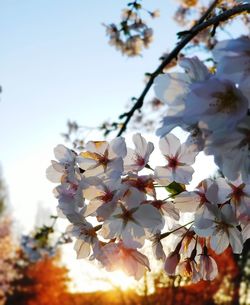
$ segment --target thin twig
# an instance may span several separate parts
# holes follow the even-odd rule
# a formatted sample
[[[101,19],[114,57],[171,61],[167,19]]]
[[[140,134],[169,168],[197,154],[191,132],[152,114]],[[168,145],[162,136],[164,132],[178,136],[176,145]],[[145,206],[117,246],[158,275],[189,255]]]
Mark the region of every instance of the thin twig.
[[[201,17],[197,23],[195,24],[197,25],[202,23],[207,19],[209,18],[211,14],[219,3],[220,1],[221,0],[217,0],[213,1],[206,11]]]
[[[226,21],[232,17],[240,14],[245,12],[250,13],[250,4],[246,4],[237,6],[218,15],[195,25],[191,28],[172,51],[152,74],[151,74],[148,82],[138,99],[131,109],[131,110],[121,115],[120,119],[126,118],[120,130],[116,136],[121,136],[125,131],[129,122],[137,109],[138,111],[143,105],[144,99],[153,84],[154,80],[173,59],[177,57],[180,51],[200,32],[209,27],[213,25],[217,25],[222,22]],[[209,9],[208,9],[200,20],[206,19],[211,13],[211,5]],[[216,0],[213,4],[214,9]]]
[[[165,238],[169,236],[170,234],[174,233],[179,230],[183,228],[186,228],[187,225],[195,223],[193,222],[195,221],[190,221],[190,222],[175,229],[171,231],[164,233],[163,232],[160,236],[160,240]],[[188,229],[189,231],[192,226]]]

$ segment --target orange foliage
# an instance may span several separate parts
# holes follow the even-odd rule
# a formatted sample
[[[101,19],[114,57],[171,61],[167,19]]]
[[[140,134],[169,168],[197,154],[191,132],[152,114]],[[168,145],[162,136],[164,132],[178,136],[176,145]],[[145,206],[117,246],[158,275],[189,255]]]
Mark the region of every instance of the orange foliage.
[[[59,305],[64,304],[65,298],[68,294],[68,290],[67,283],[69,281],[68,276],[68,272],[66,268],[59,265],[59,256],[55,257],[47,257],[42,260],[35,263],[31,263],[19,269],[20,269],[21,277],[14,285],[14,293],[7,302],[7,305],[53,305]]]

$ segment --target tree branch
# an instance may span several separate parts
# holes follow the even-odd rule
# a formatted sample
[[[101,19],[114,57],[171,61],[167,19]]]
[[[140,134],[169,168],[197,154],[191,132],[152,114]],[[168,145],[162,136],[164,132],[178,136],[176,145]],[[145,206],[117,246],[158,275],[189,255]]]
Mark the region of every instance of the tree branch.
[[[250,13],[250,4],[241,5],[237,6],[218,15],[207,20],[206,20],[216,6],[219,1],[214,1],[198,22],[188,31],[186,33],[181,40],[168,56],[167,56],[154,72],[151,74],[148,82],[141,94],[134,105],[131,110],[121,115],[119,118],[120,119],[126,118],[120,130],[116,136],[121,136],[126,130],[127,126],[135,112],[135,111],[140,109],[143,105],[145,96],[148,92],[153,84],[154,80],[173,59],[177,57],[179,53],[198,33],[211,26],[216,25],[216,26],[220,23],[226,21],[230,18],[245,12]]]

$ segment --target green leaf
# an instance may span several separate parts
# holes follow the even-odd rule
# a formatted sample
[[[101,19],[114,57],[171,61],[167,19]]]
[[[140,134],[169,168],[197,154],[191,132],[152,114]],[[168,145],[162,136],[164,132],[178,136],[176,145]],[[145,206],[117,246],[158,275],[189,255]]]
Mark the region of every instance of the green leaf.
[[[180,183],[178,183],[174,181],[167,186],[165,188],[173,197],[185,191],[186,189],[185,185]]]

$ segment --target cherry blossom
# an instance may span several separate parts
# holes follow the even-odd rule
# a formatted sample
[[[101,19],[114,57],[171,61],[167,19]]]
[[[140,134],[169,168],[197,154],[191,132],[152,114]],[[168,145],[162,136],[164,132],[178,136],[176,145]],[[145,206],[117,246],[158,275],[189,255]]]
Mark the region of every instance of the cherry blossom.
[[[164,268],[165,272],[169,275],[175,275],[176,273],[176,269],[180,261],[180,256],[179,252],[174,251],[170,253],[169,254],[166,259],[164,266]]]
[[[246,116],[248,107],[248,101],[239,89],[235,85],[233,82],[224,79],[220,79],[214,76],[204,82],[198,82],[191,85],[191,90],[186,99],[186,107],[183,115],[185,119],[185,122],[189,123],[190,125],[199,123],[202,127],[214,132],[224,131],[228,131],[228,129],[232,129]]]
[[[248,119],[245,118],[235,125],[231,127],[233,131],[227,135],[224,130],[204,132],[208,125],[201,129],[201,136],[205,152],[215,156],[215,161],[228,175],[232,172],[237,180],[228,178],[206,179],[200,182],[196,188],[189,190],[187,185],[192,179],[193,170],[192,166],[198,153],[190,143],[183,143],[172,133],[160,139],[159,146],[167,164],[153,168],[148,164],[154,145],[137,133],[133,138],[135,149],[127,149],[123,137],[112,141],[89,142],[83,152],[77,153],[62,146],[56,147],[56,156],[59,161],[49,171],[57,178],[52,180],[59,183],[53,191],[58,201],[58,215],[64,217],[71,223],[65,233],[76,239],[74,247],[78,258],[96,259],[109,271],[120,269],[139,280],[149,268],[149,259],[136,249],[144,247],[145,240],[151,240],[154,258],[163,261],[166,274],[188,276],[194,283],[201,279],[213,280],[218,272],[216,262],[209,254],[204,243],[218,254],[222,253],[230,245],[235,253],[241,253],[244,241],[249,238],[249,166],[236,167],[232,160],[233,153],[242,153],[241,147],[248,151]],[[54,248],[44,245],[41,251],[34,251],[38,245],[36,238],[27,238],[24,246],[33,260],[39,259],[45,253],[53,253]],[[186,62],[190,79],[196,79],[205,74],[205,70],[199,74],[192,65],[197,66],[196,60]],[[164,249],[163,240],[171,235],[172,246]],[[227,170],[229,160],[234,171]],[[146,173],[142,175],[138,174],[143,168]],[[243,164],[248,164],[248,156],[244,160]],[[184,219],[188,219],[188,223],[184,224]],[[171,251],[165,255],[167,248]],[[135,163],[139,159],[144,162]],[[221,156],[220,151],[226,152]],[[209,75],[209,80],[214,79]],[[163,198],[162,191],[166,194]]]
[[[103,180],[104,179],[99,179],[95,178],[95,183],[91,185],[83,191],[85,198],[89,200],[89,202],[86,208],[85,216],[96,215],[100,219],[104,219],[108,217],[114,210],[121,195],[123,186],[121,184],[121,179],[112,179],[108,178]]]
[[[191,278],[192,282],[194,283],[198,282],[201,278],[200,272],[199,271],[199,267],[197,263],[194,258],[186,258],[184,261],[180,262],[179,266],[178,267],[178,271],[181,276]]]
[[[194,163],[197,152],[191,151],[185,144],[181,144],[178,138],[171,133],[160,140],[159,144],[161,152],[164,156],[167,161],[167,166],[160,166],[156,167],[155,172],[155,176],[157,180],[163,185],[167,185],[174,181],[181,183],[187,184],[191,181],[194,170],[191,166]]]
[[[69,149],[64,146],[64,145],[60,144],[54,149],[54,153],[56,158],[59,162],[56,161],[52,161],[52,165],[48,167],[47,171],[46,172],[47,178],[51,181],[55,183],[62,182],[60,181],[66,177],[67,177],[67,180],[71,180],[70,181],[75,179],[75,161],[76,153]]]
[[[77,239],[74,248],[77,253],[77,257],[78,259],[83,258],[85,258],[89,256],[91,251],[91,246],[98,242],[98,240],[95,228],[89,223],[83,219],[80,221],[70,225],[66,230],[66,233],[70,235],[68,236],[76,237]]]
[[[216,208],[214,214],[214,219],[210,220],[210,227],[204,229],[200,227],[196,224],[195,231],[199,236],[210,237],[210,245],[213,250],[218,254],[224,252],[230,244],[234,253],[241,253],[243,246],[243,239],[241,234],[239,230],[237,229],[238,223],[233,212],[232,207],[228,204],[226,204],[220,208],[222,209]]]
[[[208,194],[211,199],[211,201],[220,204],[224,203],[230,200],[230,202],[237,216],[250,216],[250,185],[245,184],[241,179],[236,180],[231,182],[221,177],[217,178],[213,185],[217,188],[217,192],[214,190]]]
[[[118,177],[122,174],[123,170],[123,159],[127,153],[126,146],[123,138],[117,138],[109,143],[105,141],[97,141],[95,142],[91,141],[86,144],[86,151],[81,153],[77,160],[80,167],[82,169],[85,171],[84,176],[96,176],[105,173],[109,176],[114,178]]]
[[[154,145],[150,142],[146,142],[145,138],[144,138],[138,133],[134,135],[133,136],[133,141],[135,146],[135,150],[133,150],[129,148],[127,150],[127,155],[124,159],[124,168],[126,172],[130,171],[134,172],[133,171],[137,172],[143,169],[147,164],[149,160],[149,158],[154,149]]]
[[[199,268],[200,274],[202,279],[206,281],[211,281],[215,279],[218,274],[218,268],[216,262],[211,256],[207,254],[207,248],[205,247],[206,250],[205,250],[203,254],[200,255]]]
[[[249,148],[250,146],[249,133],[250,135],[250,119],[248,115],[244,120],[243,120],[236,126],[235,130],[227,134],[223,133],[209,136],[206,140],[205,150],[204,148],[205,153],[210,155],[214,155],[215,162],[219,167],[225,177],[232,181],[236,180],[241,177],[242,180],[247,183],[249,182],[250,162]]]
[[[145,240],[146,230],[153,232],[163,227],[163,221],[161,215],[156,208],[150,205],[140,205],[136,207],[130,207],[126,204],[121,203],[115,210],[111,216],[108,219],[104,221],[103,226],[100,233],[104,238],[109,239],[115,238],[117,237],[122,239],[125,247],[134,248],[142,247]]]
[[[233,81],[239,85],[239,87],[248,99],[250,103],[249,97],[250,69],[250,56],[249,52],[250,46],[250,40],[248,36],[244,36],[236,39],[225,40],[218,42],[213,51],[213,55],[216,61],[218,62],[217,73],[225,78]],[[241,1],[244,2],[250,2],[248,1]]]
[[[128,276],[134,276],[138,280],[144,276],[146,270],[150,270],[149,261],[147,257],[136,249],[126,248],[122,242],[117,243],[108,243],[102,247],[97,258],[108,271],[113,271],[117,269],[122,269]]]
[[[159,100],[163,102],[167,107],[167,111],[166,115],[163,120],[163,125],[157,132],[158,135],[162,136],[168,133],[177,126],[181,126],[185,129],[189,127],[184,120],[183,116],[186,105],[186,99],[191,90],[191,85],[196,82],[205,81],[209,79],[210,75],[206,66],[196,57],[191,58],[186,58],[182,59],[179,63],[181,67],[185,69],[186,73],[173,73],[161,75],[156,78],[154,82],[155,87],[154,87],[156,96]]]

